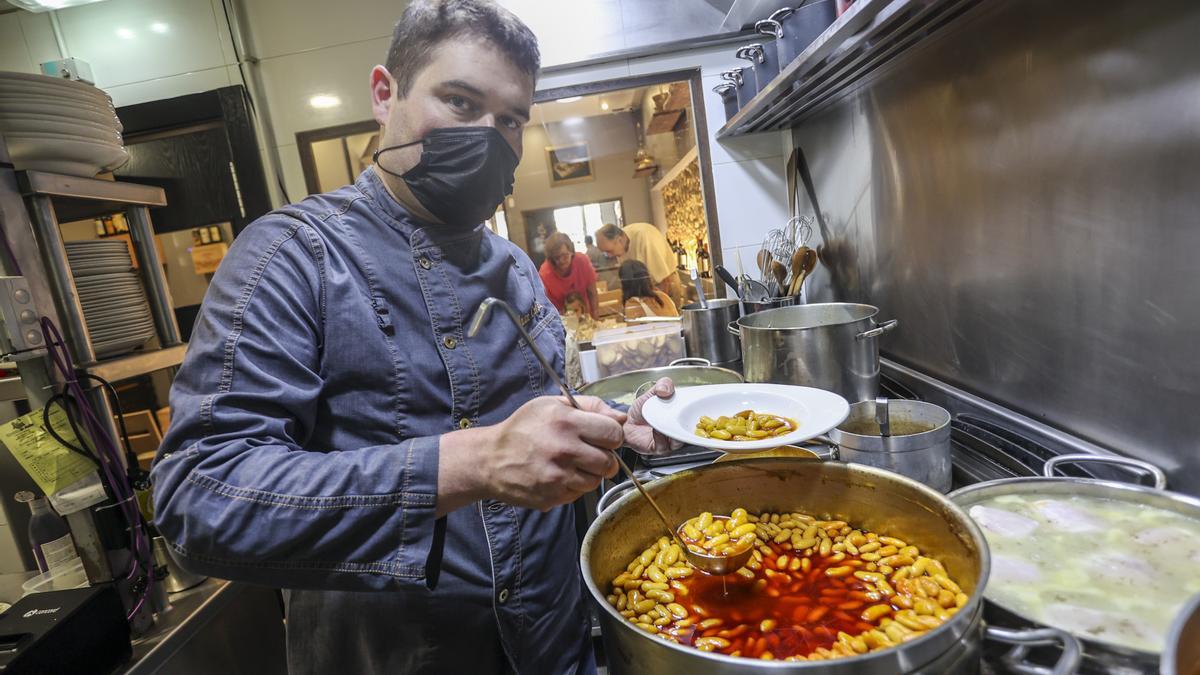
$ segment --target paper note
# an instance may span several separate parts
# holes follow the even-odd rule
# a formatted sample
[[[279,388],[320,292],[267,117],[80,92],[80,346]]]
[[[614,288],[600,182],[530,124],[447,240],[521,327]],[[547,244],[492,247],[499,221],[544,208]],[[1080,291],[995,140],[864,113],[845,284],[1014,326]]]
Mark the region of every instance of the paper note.
[[[96,463],[59,443],[46,431],[43,421],[43,411],[39,409],[0,426],[0,441],[13,455],[47,497],[82,480],[89,474],[97,471]],[[71,427],[64,410],[56,404],[50,408],[50,422],[55,432],[66,441],[78,447],[82,447]]]

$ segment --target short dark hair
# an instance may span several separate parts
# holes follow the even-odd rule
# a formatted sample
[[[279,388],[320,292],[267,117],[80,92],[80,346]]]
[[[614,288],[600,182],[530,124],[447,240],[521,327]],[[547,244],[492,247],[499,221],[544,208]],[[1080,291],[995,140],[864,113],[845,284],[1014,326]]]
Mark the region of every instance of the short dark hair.
[[[395,26],[385,65],[397,83],[398,95],[402,97],[408,94],[416,75],[429,63],[436,47],[449,40],[464,36],[472,36],[485,39],[500,48],[517,67],[536,81],[540,65],[540,53],[536,37],[526,24],[510,11],[489,0],[416,0],[406,8]]]
[[[623,230],[618,226],[614,224],[606,224],[595,232],[597,236],[609,241],[615,240],[624,235]]]
[[[585,244],[591,246],[589,245],[593,245],[594,241],[591,235],[585,235],[584,240]]]

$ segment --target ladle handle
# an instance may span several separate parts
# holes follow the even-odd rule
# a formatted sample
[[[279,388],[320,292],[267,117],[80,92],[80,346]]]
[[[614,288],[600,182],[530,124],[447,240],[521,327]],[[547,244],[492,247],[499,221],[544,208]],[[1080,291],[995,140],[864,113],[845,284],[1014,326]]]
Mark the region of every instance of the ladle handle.
[[[875,417],[880,429],[880,437],[891,437],[890,426],[890,416],[888,406],[888,399],[885,397],[877,397],[875,401]]]
[[[686,545],[680,538],[677,532],[668,520],[655,501],[648,493],[632,471],[621,457],[617,450],[612,450],[613,455],[617,460],[622,470],[629,476],[630,480],[634,486],[652,507],[674,540],[685,552],[688,550]]]

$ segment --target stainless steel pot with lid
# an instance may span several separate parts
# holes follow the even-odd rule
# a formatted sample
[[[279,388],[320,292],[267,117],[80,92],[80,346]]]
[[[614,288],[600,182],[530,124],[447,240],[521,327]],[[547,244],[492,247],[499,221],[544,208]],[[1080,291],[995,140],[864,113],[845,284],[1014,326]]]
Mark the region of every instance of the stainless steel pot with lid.
[[[873,467],[787,458],[766,458],[714,464],[665,476],[645,486],[668,515],[682,520],[704,511],[729,513],[738,506],[752,511],[795,510],[841,519],[859,526],[901,538],[942,559],[971,600],[941,627],[900,646],[843,659],[811,662],[765,661],[708,653],[653,637],[626,621],[605,599],[609,584],[646,545],[661,536],[661,527],[646,500],[636,493],[628,493],[597,517],[588,530],[581,549],[581,565],[586,585],[598,607],[610,674],[653,673],[657,675],[775,673],[839,673],[872,674],[969,672],[973,662],[977,668],[981,623],[982,594],[990,570],[990,557],[981,531],[962,510],[938,493],[914,481]],[[1037,644],[1057,636],[1071,644],[1074,640],[1059,631],[1041,631],[1031,634],[997,631],[991,637],[1005,641]],[[1054,673],[1073,672],[1069,653]]]
[[[729,327],[741,340],[745,381],[809,386],[836,392],[852,403],[876,398],[878,392],[879,358],[877,338],[899,325],[897,320],[875,323],[879,308],[869,305],[846,303],[822,303],[779,308],[748,314]]]
[[[1165,490],[1166,476],[1157,466],[1135,459],[1103,455],[1072,454],[1053,457],[1045,463],[1044,476],[995,480],[964,487],[947,496],[964,510],[995,497],[1014,495],[1043,495],[1054,497],[1086,496],[1121,502],[1131,507],[1148,506],[1174,512],[1200,521],[1200,499]],[[1135,649],[1099,640],[1093,635],[1074,633],[1084,647],[1083,672],[1154,672],[1160,666],[1160,654]],[[1150,475],[1154,481],[1154,487],[1114,481],[1054,475],[1056,468],[1062,463],[1097,462],[1124,465]],[[985,616],[990,623],[1023,627],[1044,625],[1032,618],[989,599],[985,607]]]

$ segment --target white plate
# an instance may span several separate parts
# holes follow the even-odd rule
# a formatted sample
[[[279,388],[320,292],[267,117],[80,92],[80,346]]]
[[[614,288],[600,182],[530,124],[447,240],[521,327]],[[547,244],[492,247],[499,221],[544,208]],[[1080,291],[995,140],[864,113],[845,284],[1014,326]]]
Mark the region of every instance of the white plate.
[[[0,98],[0,114],[7,114],[25,116],[31,115],[54,119],[81,120],[87,121],[123,132],[123,126],[113,111],[105,107],[86,105],[68,106],[50,99],[25,97],[13,100]]]
[[[46,91],[55,93],[64,92],[70,92],[108,101],[112,100],[105,91],[83,82],[37,74],[8,71],[0,72],[0,87],[30,87],[38,91]]]
[[[86,120],[69,118],[26,115],[0,114],[0,129],[8,133],[15,132],[55,133],[107,141],[123,142],[122,137],[113,125],[104,125]]]
[[[13,163],[17,169],[28,169],[64,173],[93,178],[100,170],[112,170],[126,163],[130,157],[125,149],[115,143],[105,143],[51,134],[12,134],[5,134],[4,139]]]
[[[749,452],[798,443],[824,434],[845,420],[849,413],[849,403],[837,394],[816,388],[770,384],[738,384],[704,385],[679,389],[671,400],[652,398],[645,403],[643,414],[650,426],[667,436],[684,443],[731,452]],[[697,436],[693,431],[701,415],[716,418],[723,415],[728,416],[750,408],[757,413],[781,415],[797,422],[796,430],[788,434],[755,441],[725,441]]]

